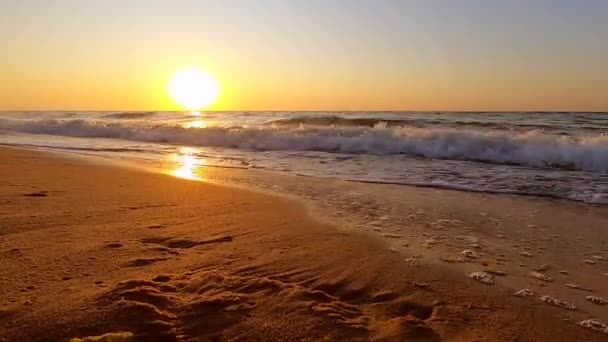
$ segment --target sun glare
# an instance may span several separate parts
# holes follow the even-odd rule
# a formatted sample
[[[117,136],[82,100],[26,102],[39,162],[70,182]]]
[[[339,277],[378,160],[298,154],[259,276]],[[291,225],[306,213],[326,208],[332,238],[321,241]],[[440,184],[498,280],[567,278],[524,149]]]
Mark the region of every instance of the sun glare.
[[[169,82],[168,89],[170,95],[174,102],[185,109],[192,110],[196,110],[204,108],[212,104],[218,96],[220,91],[218,83],[208,74],[197,68],[186,68],[176,72],[171,78]]]
[[[186,179],[195,180],[200,180],[201,178],[197,173],[197,171],[204,162],[202,159],[195,157],[195,148],[183,147],[178,150],[180,151],[174,157],[174,161],[177,167],[176,169],[170,171],[170,175],[171,174],[177,177]]]

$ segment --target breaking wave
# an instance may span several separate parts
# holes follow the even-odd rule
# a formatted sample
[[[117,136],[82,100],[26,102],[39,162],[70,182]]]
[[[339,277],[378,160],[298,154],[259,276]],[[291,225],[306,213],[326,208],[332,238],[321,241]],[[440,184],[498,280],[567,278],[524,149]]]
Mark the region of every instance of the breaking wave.
[[[81,120],[46,120],[34,121],[0,120],[0,129],[24,133],[55,135],[77,137],[110,138],[146,142],[157,142],[206,147],[221,147],[267,151],[278,150],[312,151],[391,155],[400,154],[427,158],[472,161],[499,164],[507,164],[546,168],[558,168],[570,170],[608,171],[608,135],[590,135],[574,137],[550,135],[535,130],[521,133],[501,130],[486,130],[398,126],[388,127],[384,122],[371,127],[289,127],[229,128],[216,127],[200,128],[187,128],[175,125],[161,125],[151,126],[96,122]]]

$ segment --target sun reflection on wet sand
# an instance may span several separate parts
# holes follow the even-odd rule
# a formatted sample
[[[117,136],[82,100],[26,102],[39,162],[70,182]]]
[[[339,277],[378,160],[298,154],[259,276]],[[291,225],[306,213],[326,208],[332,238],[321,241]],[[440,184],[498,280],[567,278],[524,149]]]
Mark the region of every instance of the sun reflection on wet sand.
[[[204,160],[200,158],[196,158],[194,155],[196,151],[196,149],[189,147],[181,147],[178,152],[178,153],[174,155],[174,162],[176,163],[177,169],[170,171],[171,175],[181,178],[193,180],[202,180],[201,176],[196,172],[200,167],[204,165]]]
[[[206,128],[207,126],[206,122],[203,120],[194,120],[187,122],[184,126],[187,128]]]

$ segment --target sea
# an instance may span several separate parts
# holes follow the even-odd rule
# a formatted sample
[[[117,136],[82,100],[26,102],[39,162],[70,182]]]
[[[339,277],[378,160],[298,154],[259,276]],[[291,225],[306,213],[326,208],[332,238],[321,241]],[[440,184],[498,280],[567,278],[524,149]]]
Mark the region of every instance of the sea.
[[[259,169],[294,175],[357,182],[433,187],[475,192],[500,193],[550,197],[596,204],[608,204],[608,113],[556,112],[273,112],[252,111],[230,112],[99,112],[0,112],[0,145],[118,159],[159,165],[187,163],[181,175],[186,178],[197,178],[195,169],[205,167]]]

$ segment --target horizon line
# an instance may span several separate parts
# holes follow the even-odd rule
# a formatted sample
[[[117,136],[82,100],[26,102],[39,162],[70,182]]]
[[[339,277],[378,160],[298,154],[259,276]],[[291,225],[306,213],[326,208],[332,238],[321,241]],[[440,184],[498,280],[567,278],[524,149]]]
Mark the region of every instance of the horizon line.
[[[316,112],[372,112],[370,113],[403,112],[436,113],[437,112],[463,113],[608,113],[608,110],[567,110],[563,109],[557,110],[515,110],[511,109],[499,110],[449,110],[445,109],[435,110],[425,110],[405,109],[393,110],[371,109],[325,109],[277,109],[267,110],[259,109],[253,110],[249,109],[211,110],[179,110],[175,109],[171,110],[153,109],[6,109],[8,110],[0,109],[0,112],[11,112],[15,113],[22,112],[49,112],[53,111],[58,112],[173,112],[177,113],[184,112]]]

